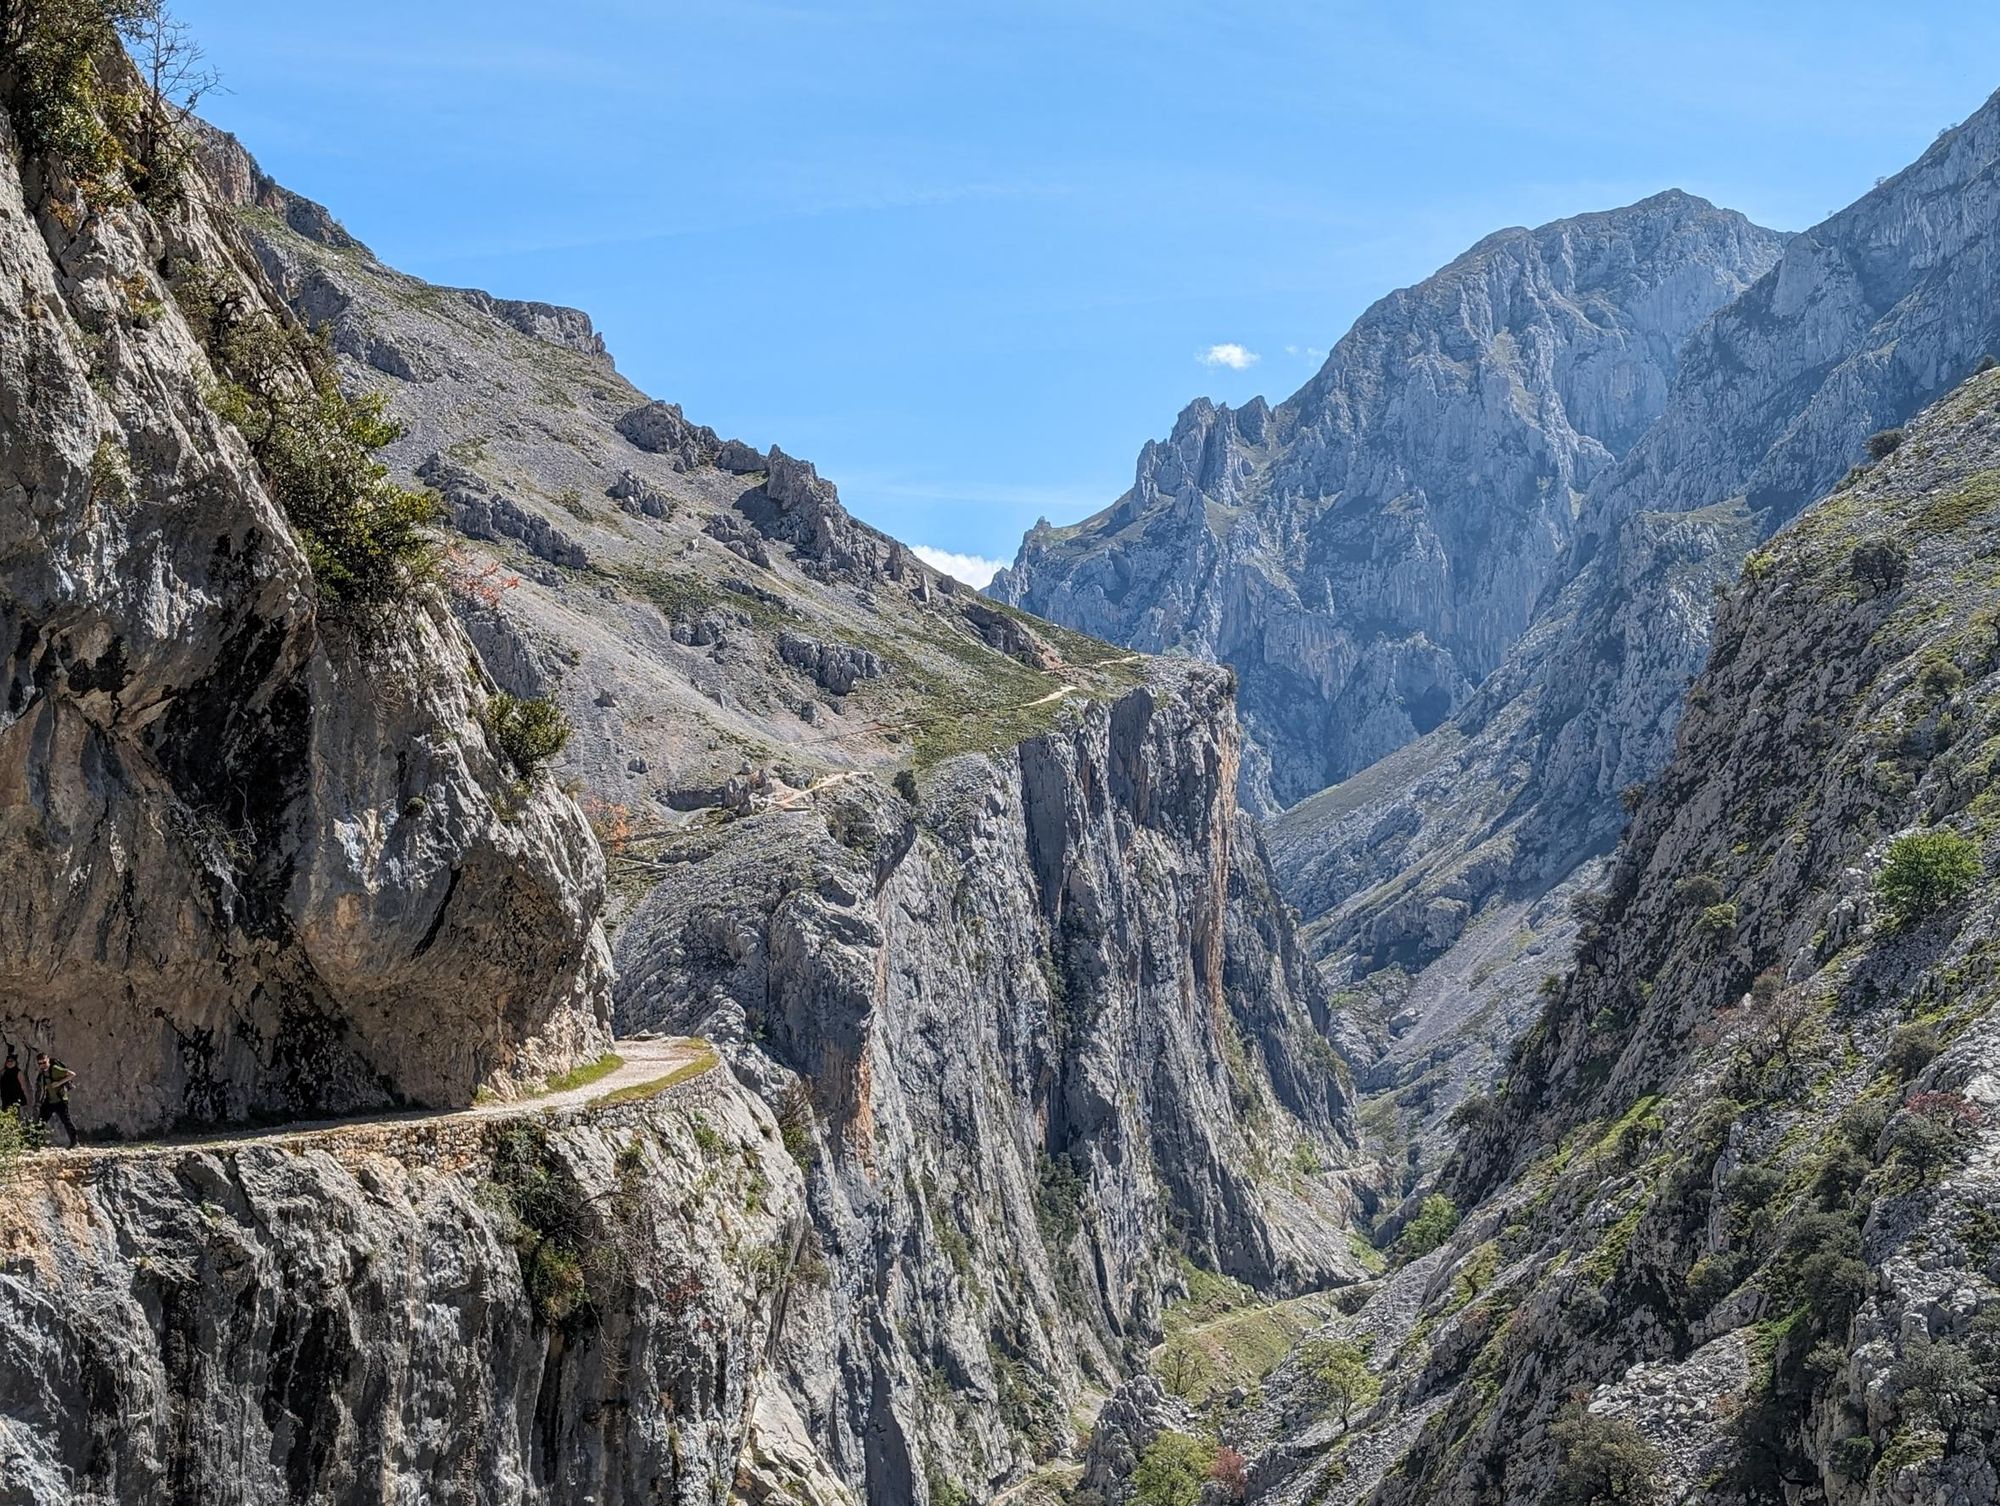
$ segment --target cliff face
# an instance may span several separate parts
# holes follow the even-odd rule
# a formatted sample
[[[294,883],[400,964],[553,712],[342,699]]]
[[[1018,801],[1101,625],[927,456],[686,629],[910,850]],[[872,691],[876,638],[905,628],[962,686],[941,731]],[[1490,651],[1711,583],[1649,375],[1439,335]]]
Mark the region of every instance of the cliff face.
[[[1434,1016],[1441,1027],[1395,1049],[1379,1080],[1404,1097],[1404,1117],[1436,1148],[1440,1119],[1533,1014],[1526,971],[1485,966],[1531,945],[1558,956],[1576,931],[1563,888],[1584,883],[1625,822],[1620,800],[1665,765],[1686,684],[1706,660],[1715,595],[1754,545],[1863,458],[1866,437],[1903,419],[1966,375],[2000,340],[2000,305],[1993,296],[1994,232],[2000,225],[2000,103],[1991,102],[1910,167],[1825,223],[1790,240],[1773,270],[1693,335],[1661,416],[1585,500],[1562,584],[1505,661],[1452,721],[1354,780],[1301,804],[1274,822],[1269,838],[1287,893],[1307,916],[1313,953],[1406,1022]],[[1428,1037],[1476,1017],[1477,1065],[1455,1057],[1438,1073]],[[1383,968],[1470,981],[1454,1004],[1421,979],[1413,990]]]
[[[23,156],[11,125],[0,121],[0,369],[9,398],[0,414],[0,1000],[0,1035],[59,1053],[87,1082],[74,1107],[84,1127],[140,1131],[176,1123],[360,1107],[398,1100],[444,1103],[567,1065],[606,1040],[608,967],[601,930],[602,863],[578,809],[544,782],[518,790],[479,720],[488,684],[439,595],[420,593],[368,633],[328,620],[303,547],[238,433],[206,401],[218,378],[171,285],[189,267],[249,318],[282,315],[231,215],[197,174],[172,208],[92,204],[58,163]]]
[[[1456,1503],[1536,1497],[1567,1466],[1557,1412],[1578,1397],[1600,1431],[1621,1418],[1650,1446],[1642,1474],[1674,1500],[1969,1505],[2000,1500],[2000,1265],[1989,1212],[2000,1155],[1995,1017],[1992,759],[2000,746],[2000,672],[1991,602],[2000,520],[2000,380],[1976,376],[1912,424],[1899,449],[1817,504],[1750,560],[1717,620],[1712,658],[1690,693],[1674,757],[1637,812],[1569,971],[1518,1051],[1500,1097],[1476,1102],[1447,1185],[1471,1211],[1445,1251],[1400,1273],[1350,1327],[1373,1346],[1389,1390],[1344,1452],[1371,1465],[1313,1499]],[[1912,885],[1918,867],[1951,879]]]
[[[174,1150],[96,1152],[84,1167],[30,1168],[11,1181],[0,1220],[1,1501],[42,1505],[434,1502],[717,1501],[735,1484],[747,1435],[783,1412],[758,1394],[764,1350],[800,1273],[800,1180],[768,1113],[719,1072],[645,1105],[542,1119],[465,1117],[415,1124],[361,1125],[281,1140]]]
[[[1574,537],[1577,505],[1661,411],[1688,334],[1773,264],[1784,238],[1682,193],[1666,193],[1620,210],[1496,233],[1424,283],[1385,298],[1361,317],[1310,384],[1273,411],[1259,399],[1237,412],[1198,401],[1183,412],[1170,438],[1143,451],[1133,489],[1105,512],[1069,529],[1036,528],[990,592],[1062,623],[1145,650],[1189,652],[1236,668],[1251,751],[1242,788],[1247,805],[1269,814],[1350,775],[1450,717],[1523,633]]]
[[[788,1082],[819,1128],[809,1199],[836,1276],[822,1311],[790,1328],[784,1359],[813,1431],[867,1500],[905,1500],[952,1483],[979,1498],[1069,1442],[1069,1415],[1089,1388],[1112,1386],[1159,1336],[1164,1302],[1185,1290],[1184,1261],[1278,1293],[1358,1275],[1343,1232],[1350,1199],[1339,1178],[1318,1172],[1346,1158],[1347,1103],[1322,1036],[1325,1004],[1259,877],[1261,854],[1233,813],[1236,737],[1221,674],[1163,668],[1118,700],[1084,708],[1004,756],[962,758],[927,775],[915,806],[871,783],[847,782],[809,803],[692,837],[661,855],[666,877],[620,931],[619,1020],[711,1035],[779,1100]]]
[[[777,1420],[745,1454],[824,1460],[819,1486],[885,1502],[982,1499],[1070,1449],[1074,1423],[1160,1339],[1163,1307],[1206,1273],[1228,1272],[1272,1295],[1357,1275],[1346,1222],[1373,1178],[1357,1169],[1343,1069],[1321,1034],[1332,1021],[1256,837],[1233,804],[1241,749],[1226,670],[1156,665],[975,594],[848,515],[832,484],[781,450],[723,438],[624,382],[580,313],[424,285],[383,266],[324,213],[270,184],[232,141],[207,146],[275,287],[328,338],[351,389],[381,391],[406,432],[384,452],[397,469],[439,490],[451,520],[453,610],[507,689],[556,699],[577,729],[558,767],[579,783],[610,860],[619,1027],[700,1030],[783,1121],[788,1142],[808,1164],[806,1201],[827,1284],[791,1292],[765,1401]]]

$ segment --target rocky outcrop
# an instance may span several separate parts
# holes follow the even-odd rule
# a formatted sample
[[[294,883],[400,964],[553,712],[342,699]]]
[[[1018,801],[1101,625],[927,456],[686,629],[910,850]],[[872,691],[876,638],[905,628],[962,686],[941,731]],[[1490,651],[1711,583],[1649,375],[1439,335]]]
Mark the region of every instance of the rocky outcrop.
[[[1442,1504],[1539,1497],[1557,1476],[1578,1428],[1628,1427],[1653,1489],[1686,1502],[1821,1500],[1840,1506],[1980,1506],[2000,1499],[2000,1268],[1986,1213],[2000,1160],[1991,938],[1996,919],[1990,763],[2000,743],[2000,668],[1991,612],[1992,561],[2000,546],[2000,373],[1976,376],[1912,423],[1894,453],[1848,481],[1752,556],[1718,616],[1710,662],[1690,692],[1672,760],[1647,793],[1588,913],[1573,968],[1553,981],[1542,1017],[1513,1054],[1503,1091],[1463,1113],[1464,1140],[1445,1184],[1468,1213],[1428,1283],[1420,1322],[1398,1326],[1380,1363],[1389,1391],[1368,1429],[1400,1440],[1380,1470],[1337,1480],[1321,1468],[1282,1498]],[[1915,893],[1886,879],[1922,851],[1956,853],[1956,879]]]
[[[1311,947],[1333,973],[1389,995],[1389,1012],[1429,1008],[1377,973],[1386,963],[1468,977],[1527,906],[1544,910],[1532,940],[1560,951],[1577,927],[1545,900],[1610,848],[1626,818],[1620,803],[1654,776],[1669,756],[1682,694],[1706,659],[1715,597],[1756,543],[1865,457],[1865,438],[1902,420],[1967,374],[2000,342],[2000,306],[1991,272],[1999,214],[2000,102],[1991,102],[1911,166],[1838,215],[1791,240],[1775,268],[1692,337],[1660,418],[1585,499],[1561,584],[1508,658],[1452,721],[1346,785],[1303,803],[1273,823],[1272,846],[1287,892],[1311,921]],[[1530,1014],[1517,976],[1474,987],[1479,1009],[1509,1023],[1493,1035],[1501,1048]],[[1414,1090],[1428,1068],[1413,1051],[1393,1068],[1400,1091]],[[1419,1108],[1420,1134],[1435,1135],[1436,1117]],[[1448,1111],[1458,1094],[1426,1097]],[[1502,922],[1500,938],[1474,917]]]
[[[587,550],[544,517],[523,508],[520,503],[482,481],[476,474],[445,462],[442,456],[434,455],[417,467],[416,476],[436,491],[447,510],[452,526],[469,538],[492,541],[516,539],[532,557],[564,568],[585,569],[590,563]]]
[[[303,318],[333,321],[345,381],[382,394],[407,432],[383,454],[468,498],[506,498],[508,529],[461,502],[449,543],[455,610],[508,690],[555,696],[576,725],[559,770],[581,786],[610,855],[623,1029],[658,1024],[710,1033],[776,1114],[808,1173],[812,1234],[799,1259],[825,1281],[794,1285],[742,1459],[744,1499],[927,1502],[986,1498],[1072,1447],[1076,1416],[1136,1368],[1194,1267],[1233,1273],[1275,1294],[1355,1274],[1345,1221],[1372,1179],[1354,1166],[1350,1095],[1322,1033],[1333,1017],[1233,795],[1240,752],[1227,671],[1159,667],[960,588],[848,513],[832,483],[781,450],[725,440],[629,387],[602,355],[528,336],[469,295],[423,286],[359,252],[341,257],[253,212],[245,222]],[[535,541],[557,535],[584,551],[588,569],[549,568]],[[410,374],[369,354],[391,347]]]
[[[360,1506],[376,1502],[714,1502],[730,1492],[754,1417],[764,1419],[763,1357],[798,1282],[800,1179],[767,1112],[720,1072],[643,1105],[538,1118],[450,1118],[177,1150],[111,1152],[16,1176],[0,1209],[0,1499],[43,1506],[104,1506],[133,1501]],[[785,1459],[758,1455],[759,1474],[789,1479]]]
[[[250,310],[286,317],[212,185],[196,173],[172,211],[91,204],[55,161],[22,161],[11,131],[0,154],[0,363],[11,398],[0,420],[0,1034],[59,1052],[85,1079],[75,1110],[83,1126],[134,1131],[247,1116],[468,1100],[477,1088],[566,1067],[606,1039],[606,953],[598,924],[602,863],[580,812],[546,780],[519,785],[480,722],[488,685],[439,595],[426,590],[365,626],[325,613],[303,548],[239,435],[207,402],[216,379],[165,272],[194,267]]]
[[[1113,1384],[1158,1333],[1163,1302],[1181,1288],[1180,1259],[1279,1293],[1354,1275],[1346,1240],[1349,1106],[1318,1028],[1328,1006],[1289,938],[1253,835],[1233,813],[1237,744],[1224,675],[1191,666],[1154,675],[1117,701],[1088,705],[1007,755],[951,759],[922,777],[915,804],[871,781],[843,781],[805,804],[704,833],[664,856],[664,879],[619,931],[619,1020],[709,1033],[819,1147],[808,1200],[835,1279],[780,1354],[802,1415],[840,1473],[869,1501],[935,1500],[952,1484],[978,1498],[1068,1445],[1068,1413],[1088,1387]]]
[[[1239,411],[1199,401],[1184,411],[1168,439],[1145,447],[1132,490],[1106,511],[1072,528],[1036,527],[990,594],[1109,640],[1149,651],[1188,651],[1235,667],[1253,756],[1246,761],[1244,800],[1266,814],[1346,777],[1449,718],[1528,627],[1541,595],[1562,581],[1579,498],[1604,476],[1663,408],[1686,337],[1773,264],[1784,238],[1682,193],[1666,193],[1619,210],[1494,234],[1426,282],[1381,300],[1340,341],[1315,379],[1274,411],[1258,399]]]

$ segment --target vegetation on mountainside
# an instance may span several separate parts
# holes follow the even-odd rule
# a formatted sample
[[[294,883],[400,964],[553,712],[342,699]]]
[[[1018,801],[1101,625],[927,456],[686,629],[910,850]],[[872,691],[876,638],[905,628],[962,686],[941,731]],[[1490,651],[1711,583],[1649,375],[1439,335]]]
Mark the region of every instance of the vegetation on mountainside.
[[[1381,1395],[1381,1382],[1368,1368],[1366,1351],[1350,1341],[1317,1336],[1299,1345],[1297,1359],[1300,1371],[1317,1406],[1337,1417],[1345,1428],[1354,1410],[1369,1408]]]
[[[483,714],[484,723],[493,740],[525,781],[538,777],[566,745],[573,731],[561,707],[549,697],[521,698],[500,690],[489,698]]]
[[[172,17],[161,0],[5,0],[0,10],[0,92],[26,157],[55,163],[76,183],[88,208],[101,209],[135,199],[155,210],[178,200],[193,146],[188,127],[197,103],[218,81],[184,25]]]
[[[329,346],[295,323],[246,306],[242,295],[198,268],[188,268],[174,283],[175,292],[223,379],[210,397],[217,414],[241,430],[274,499],[299,535],[323,602],[338,614],[364,622],[437,576],[440,558],[431,528],[442,516],[436,495],[396,486],[375,454],[400,435],[400,427],[386,417],[386,396],[376,393],[350,399],[338,385]]]
[[[1630,1421],[1574,1409],[1556,1421],[1551,1431],[1557,1448],[1556,1478],[1546,1506],[1647,1506],[1661,1498],[1659,1476],[1665,1457]]]
[[[1459,1207],[1448,1195],[1433,1192],[1423,1200],[1416,1214],[1404,1228],[1394,1247],[1394,1253],[1405,1262],[1418,1259],[1442,1246],[1458,1226],[1460,1216]]]
[[[1905,924],[1920,920],[1963,901],[1980,878],[1983,870],[1977,847],[1961,834],[1947,829],[1902,837],[1892,844],[1878,882],[1878,892],[1895,920]]]
[[[1216,1446],[1186,1434],[1163,1430],[1145,1449],[1131,1478],[1136,1506],[1198,1506],[1217,1453]]]

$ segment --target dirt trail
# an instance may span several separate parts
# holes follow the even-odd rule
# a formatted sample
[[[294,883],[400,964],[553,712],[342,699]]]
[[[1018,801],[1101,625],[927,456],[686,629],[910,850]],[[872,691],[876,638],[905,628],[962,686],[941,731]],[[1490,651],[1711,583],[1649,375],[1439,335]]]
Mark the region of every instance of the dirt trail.
[[[438,1122],[502,1119],[555,1110],[584,1107],[623,1090],[640,1089],[691,1069],[679,1082],[703,1076],[720,1064],[715,1050],[703,1040],[680,1037],[617,1040],[612,1049],[622,1059],[620,1066],[584,1085],[522,1097],[474,1104],[461,1109],[394,1111],[249,1128],[199,1131],[183,1136],[97,1144],[34,1152],[32,1162],[61,1164],[149,1156],[168,1151],[235,1147],[250,1143],[309,1144],[316,1139],[343,1136],[371,1126],[406,1127]]]

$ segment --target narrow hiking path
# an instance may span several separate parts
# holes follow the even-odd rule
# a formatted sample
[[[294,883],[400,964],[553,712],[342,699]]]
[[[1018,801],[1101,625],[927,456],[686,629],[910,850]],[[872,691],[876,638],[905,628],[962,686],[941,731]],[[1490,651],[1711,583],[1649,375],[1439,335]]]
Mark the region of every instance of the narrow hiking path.
[[[520,1117],[543,1112],[591,1107],[605,1101],[637,1101],[709,1074],[720,1064],[720,1056],[707,1041],[689,1037],[649,1037],[615,1041],[610,1050],[622,1060],[616,1067],[577,1085],[445,1110],[394,1110],[263,1126],[201,1130],[179,1135],[85,1144],[74,1148],[50,1148],[28,1153],[26,1163],[55,1165],[135,1158],[190,1150],[235,1148],[249,1144],[309,1144],[315,1140],[340,1138],[375,1127],[394,1129]]]

